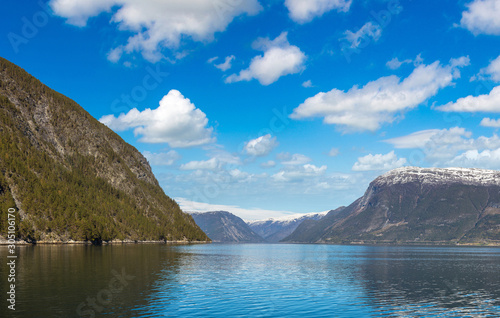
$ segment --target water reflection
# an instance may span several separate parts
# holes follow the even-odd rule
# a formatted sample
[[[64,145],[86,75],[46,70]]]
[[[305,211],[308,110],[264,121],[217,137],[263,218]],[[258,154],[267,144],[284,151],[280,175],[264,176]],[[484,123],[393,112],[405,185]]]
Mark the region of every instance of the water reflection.
[[[181,260],[171,247],[162,245],[115,245],[111,246],[51,245],[17,247],[18,259],[16,281],[16,312],[8,311],[5,305],[0,307],[0,317],[92,317],[92,312],[97,316],[111,313],[117,317],[130,317],[130,310],[147,307],[146,297],[158,279],[175,279],[175,273],[181,265]],[[114,279],[118,275],[130,278],[121,291],[115,289],[111,296],[106,290],[110,290],[110,281],[116,287],[121,287]],[[7,248],[0,247],[0,258],[6,259]],[[5,282],[7,268],[2,266],[0,276]],[[0,288],[3,296],[7,291],[7,284],[2,283]],[[77,313],[77,308],[82,303],[86,304]],[[92,299],[97,303],[92,306]],[[171,271],[170,276],[164,274]]]
[[[16,300],[16,313],[8,312],[6,301],[0,309],[0,317],[172,317],[248,317],[427,317],[498,316],[500,309],[500,249],[485,248],[393,247],[256,244],[234,245],[211,244],[182,246],[150,245],[82,246],[42,246],[18,248],[19,261],[17,269]],[[4,296],[7,291],[7,267],[2,265],[0,275],[2,282],[0,289]],[[0,257],[5,260],[7,249],[1,247]]]
[[[416,317],[423,317],[433,315],[446,315],[460,317],[472,314],[497,316],[500,312],[500,278],[498,274],[500,270],[500,255],[498,249],[452,248],[434,247],[430,248],[418,247],[375,247],[371,252],[367,251],[365,260],[360,267],[360,271],[367,295],[380,315],[387,314]]]

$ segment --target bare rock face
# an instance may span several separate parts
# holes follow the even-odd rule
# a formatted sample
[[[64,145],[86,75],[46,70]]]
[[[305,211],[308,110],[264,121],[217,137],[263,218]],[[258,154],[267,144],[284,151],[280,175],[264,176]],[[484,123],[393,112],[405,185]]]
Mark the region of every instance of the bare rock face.
[[[207,240],[206,236],[196,225],[191,217],[180,210],[176,202],[163,193],[145,157],[132,146],[123,141],[119,136],[95,119],[72,100],[50,89],[20,68],[0,57],[0,195],[1,213],[6,213],[7,207],[15,207],[20,213],[18,238],[35,241],[50,237],[50,241],[86,240],[97,241],[118,239],[127,240]],[[1,224],[7,217],[0,217],[0,235],[4,235],[5,226]]]
[[[240,218],[226,211],[211,211],[213,212],[197,213],[191,213],[195,221],[200,227],[210,238],[214,242],[249,243],[261,243],[265,240],[257,234]]]
[[[296,242],[369,243],[418,244],[500,244],[500,172],[490,170],[455,168],[446,169],[406,167],[393,170],[375,179],[369,186],[364,195],[341,212],[330,213],[320,221],[303,223],[284,241]]]

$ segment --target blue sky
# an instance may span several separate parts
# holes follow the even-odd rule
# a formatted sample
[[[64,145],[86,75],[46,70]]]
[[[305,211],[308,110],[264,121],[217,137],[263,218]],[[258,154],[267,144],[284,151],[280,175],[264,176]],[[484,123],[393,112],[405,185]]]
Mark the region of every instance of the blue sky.
[[[289,0],[173,0],[169,1],[137,0],[77,0],[21,1],[7,0],[2,3],[0,23],[0,55],[22,67],[49,86],[75,100],[93,116],[110,127],[147,157],[163,189],[187,210],[226,209],[248,220],[298,213],[324,211],[347,205],[363,194],[370,181],[386,171],[403,166],[500,168],[500,18],[500,0],[435,1]]]

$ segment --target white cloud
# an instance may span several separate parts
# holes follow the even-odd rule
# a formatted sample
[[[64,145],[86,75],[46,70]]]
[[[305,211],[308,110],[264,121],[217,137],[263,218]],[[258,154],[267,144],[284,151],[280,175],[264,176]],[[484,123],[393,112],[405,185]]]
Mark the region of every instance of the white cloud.
[[[207,61],[207,63],[211,64],[220,57],[216,56],[215,57],[209,58]]]
[[[398,61],[400,60],[396,57],[386,63],[386,66],[391,69],[394,70],[395,70],[402,66],[401,65],[414,62],[410,59],[407,59],[403,61]]]
[[[470,31],[475,35],[481,34],[500,35],[500,2],[497,0],[475,0],[466,5],[468,9],[462,13],[460,25]]]
[[[413,133],[409,135],[391,139],[384,141],[393,144],[396,148],[405,149],[420,149],[427,160],[435,166],[446,166],[449,161],[463,152],[473,150],[480,151],[500,148],[500,138],[496,135],[489,137],[481,136],[474,139],[471,132],[459,127],[454,128],[438,130],[426,130]]]
[[[163,97],[157,109],[146,109],[143,111],[139,111],[135,108],[131,110],[126,114],[121,114],[117,117],[110,115],[103,116],[99,121],[115,131],[122,131],[134,128],[134,132],[135,136],[142,136],[138,141],[149,143],[167,143],[172,147],[189,147],[202,145],[214,142],[216,137],[212,137],[213,127],[207,127],[208,121],[206,115],[186,98],[178,90],[171,90],[168,94]]]
[[[496,119],[484,118],[483,119],[480,124],[481,126],[486,127],[500,128],[500,119]]]
[[[296,211],[311,212],[311,200],[318,206],[324,206],[324,210],[349,204],[361,195],[367,185],[374,177],[375,173],[327,173],[326,166],[303,165],[305,166],[286,166],[272,176],[266,173],[254,174],[244,170],[245,165],[237,169],[224,167],[213,170],[194,170],[177,174],[159,174],[158,178],[164,188],[175,197],[186,198],[191,201],[208,203],[237,202],[248,207],[254,206],[255,198],[259,198],[261,206],[274,205],[276,201],[287,207],[277,209],[292,209]],[[298,204],[292,199],[303,198],[303,202]],[[203,208],[201,211],[215,210]]]
[[[244,152],[252,156],[256,156],[256,157],[268,155],[278,144],[275,137],[273,137],[269,134],[265,135],[249,141],[245,144],[244,148]]]
[[[329,156],[334,157],[338,156],[340,152],[339,149],[334,147],[334,148],[331,149],[328,154]]]
[[[214,170],[220,167],[221,162],[215,158],[211,158],[211,159],[203,161],[191,161],[185,164],[182,164],[180,167],[181,170]]]
[[[112,12],[111,22],[115,24],[118,30],[134,34],[128,38],[127,43],[114,49],[120,49],[109,56],[117,62],[122,53],[141,52],[146,59],[155,62],[163,57],[161,53],[162,48],[177,49],[181,41],[187,37],[195,41],[209,41],[213,39],[215,33],[224,31],[234,18],[244,14],[253,15],[258,13],[262,8],[258,0],[233,1],[189,0],[170,0],[166,1],[148,0],[51,0],[50,5],[55,14],[66,19],[68,23],[82,27],[86,25],[88,20],[104,12]]]
[[[165,153],[152,153],[148,151],[144,151],[143,154],[147,159],[151,165],[158,165],[156,166],[163,165],[170,165],[175,164],[173,163],[181,158],[179,154],[174,150],[170,150],[169,152]]]
[[[285,0],[285,5],[288,9],[290,18],[296,22],[300,23],[304,23],[308,22],[312,20],[316,17],[320,16],[327,12],[335,9],[339,12],[346,12],[349,10],[352,0]]]
[[[49,4],[56,15],[66,18],[68,23],[80,27],[86,26],[87,20],[91,17],[96,16],[103,12],[109,12],[111,8],[118,2],[113,0],[89,0],[85,1],[81,0],[52,0]]]
[[[496,59],[491,62],[484,70],[484,73],[490,76],[492,80],[496,82],[500,82],[500,54]]]
[[[457,64],[466,65],[468,58],[450,60],[450,65],[443,66],[437,61],[429,65],[418,65],[409,76],[403,80],[394,75],[380,78],[367,84],[360,88],[356,85],[346,92],[338,89],[333,89],[327,93],[322,92],[307,99],[295,109],[290,117],[294,119],[301,119],[315,117],[323,117],[326,124],[337,124],[343,132],[362,131],[374,131],[380,128],[382,124],[393,122],[396,118],[397,114],[414,108],[436,95],[439,90],[453,84],[453,79],[460,75],[456,68]]]
[[[392,144],[395,148],[400,149],[420,148],[425,147],[426,143],[430,140],[432,136],[434,136],[442,130],[436,129],[431,129],[429,130],[424,130],[412,133],[412,134],[405,136],[384,140],[384,142]]]
[[[229,171],[228,172],[232,179],[238,182],[244,183],[252,181],[253,175],[247,172],[242,171],[238,169],[233,169]]]
[[[312,81],[310,80],[308,80],[302,83],[302,85],[303,87],[308,88],[313,87]]]
[[[311,160],[310,158],[304,155],[300,154],[293,154],[290,159],[287,160],[282,162],[282,164],[287,165],[303,165],[310,162]]]
[[[466,97],[460,98],[455,102],[451,102],[445,105],[437,107],[438,110],[448,112],[485,112],[500,113],[500,86],[497,86],[492,89],[490,93],[477,96],[470,95]]]
[[[221,149],[212,149],[209,154],[211,158],[207,160],[201,161],[191,161],[180,166],[180,170],[221,170],[227,165],[241,165],[241,161],[239,157]]]
[[[446,163],[450,166],[472,168],[495,169],[500,169],[500,148],[493,150],[485,150],[481,152],[477,150],[470,150],[458,156]]]
[[[232,66],[231,62],[235,59],[235,56],[233,55],[229,56],[228,55],[225,59],[225,62],[220,64],[215,64],[214,66],[224,72],[230,69]]]
[[[380,25],[375,24],[370,21],[363,25],[358,31],[354,32],[348,30],[344,32],[345,36],[343,39],[347,40],[351,44],[350,47],[353,48],[358,48],[361,43],[363,39],[367,40],[371,38],[373,41],[377,41],[380,37],[382,33],[382,29]]]
[[[287,152],[281,152],[276,155],[276,159],[280,160],[281,161],[286,161],[291,159],[292,157],[293,156],[289,153]]]
[[[292,166],[288,169],[282,170],[272,176],[272,180],[279,182],[300,182],[308,178],[312,178],[320,176],[324,174],[327,168],[328,167],[324,165],[320,167],[310,164],[306,164],[302,166]]]
[[[500,82],[500,55],[495,59],[486,67],[480,70],[480,71],[477,75],[472,78],[471,77],[471,81],[476,79],[483,80],[488,80],[490,79],[495,82]]]
[[[352,170],[355,171],[385,171],[390,170],[401,167],[405,165],[407,161],[405,158],[398,158],[394,151],[392,151],[387,154],[378,154],[374,155],[370,154],[366,156],[358,158],[358,161],[353,165]]]
[[[241,81],[249,81],[256,78],[262,85],[268,85],[277,81],[280,77],[301,72],[305,68],[304,64],[307,56],[296,46],[289,44],[287,37],[287,32],[284,32],[274,40],[267,38],[262,38],[255,41],[253,47],[264,52],[264,55],[259,55],[253,58],[248,68],[241,71],[237,74],[233,74],[227,77],[225,83],[231,83]]]
[[[272,217],[276,218],[295,214],[297,214],[293,212],[276,210],[268,210],[256,208],[245,209],[235,205],[210,204],[210,203],[197,202],[191,201],[185,198],[175,198],[176,202],[180,205],[181,209],[186,212],[198,212],[221,211],[226,211],[231,213],[245,220],[255,220],[266,219]]]
[[[272,160],[270,160],[268,161],[260,164],[260,166],[263,168],[271,168],[276,166],[276,162]]]

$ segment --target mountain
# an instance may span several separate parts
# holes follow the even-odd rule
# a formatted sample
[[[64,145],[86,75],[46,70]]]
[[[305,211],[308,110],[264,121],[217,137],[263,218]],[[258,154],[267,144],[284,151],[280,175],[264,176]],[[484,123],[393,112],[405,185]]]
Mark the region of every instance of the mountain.
[[[324,212],[320,213],[296,214],[278,218],[272,218],[264,220],[252,221],[248,221],[247,223],[252,230],[256,233],[262,237],[268,242],[276,243],[280,241],[291,234],[304,220],[318,220],[325,216],[328,212]]]
[[[196,223],[210,238],[214,242],[229,242],[252,243],[261,243],[265,240],[257,234],[240,218],[226,211],[213,211],[215,212],[195,213],[191,213]]]
[[[160,187],[146,159],[133,147],[122,140],[119,136],[95,119],[74,101],[52,90],[17,66],[0,57],[0,235],[5,237],[7,229],[7,210],[14,207],[18,213],[16,237],[32,242],[90,241],[96,243],[113,240],[176,240],[207,241],[207,237],[195,223],[191,216],[182,212],[176,202],[167,196]]]
[[[283,241],[292,242],[360,243],[433,244],[500,244],[500,171],[475,169],[451,168],[446,169],[406,167],[388,172],[372,181],[364,195],[342,211],[331,212],[319,221],[305,221],[289,236]]]

